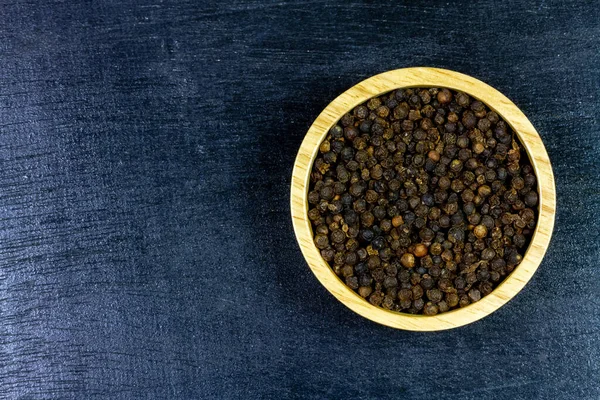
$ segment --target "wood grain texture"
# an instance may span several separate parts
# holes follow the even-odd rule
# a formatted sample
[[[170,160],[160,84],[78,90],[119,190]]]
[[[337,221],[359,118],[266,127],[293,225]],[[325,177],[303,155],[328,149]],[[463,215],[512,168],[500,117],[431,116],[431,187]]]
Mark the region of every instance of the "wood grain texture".
[[[330,103],[317,118],[309,129],[298,152],[291,179],[291,212],[295,233],[303,254],[313,272],[319,280],[338,300],[357,313],[376,322],[395,328],[419,331],[429,331],[455,328],[473,322],[490,314],[506,303],[518,293],[532,277],[541,262],[550,242],[554,225],[556,206],[556,198],[554,178],[549,158],[542,141],[532,124],[513,102],[492,87],[472,77],[449,70],[421,67],[415,67],[389,71],[369,78],[352,87]],[[409,87],[445,87],[466,93],[482,101],[501,116],[512,128],[524,145],[538,179],[539,207],[538,222],[530,244],[520,265],[490,294],[469,306],[434,316],[413,315],[386,310],[372,305],[345,285],[322,258],[313,241],[314,237],[308,216],[308,205],[307,196],[310,180],[310,172],[320,144],[334,124],[346,113],[371,98],[399,88]]]

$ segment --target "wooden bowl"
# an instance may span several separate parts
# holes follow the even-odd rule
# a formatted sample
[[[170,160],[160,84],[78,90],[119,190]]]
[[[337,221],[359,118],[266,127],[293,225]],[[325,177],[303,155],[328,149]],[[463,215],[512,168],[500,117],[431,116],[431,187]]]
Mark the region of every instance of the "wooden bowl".
[[[517,106],[497,90],[470,76],[448,70],[421,67],[394,70],[377,75],[363,81],[343,93],[327,106],[310,127],[300,147],[294,166],[291,187],[291,212],[295,233],[302,252],[308,264],[318,279],[336,298],[353,311],[371,320],[394,328],[417,331],[431,331],[455,328],[478,320],[493,312],[506,303],[520,291],[532,277],[542,260],[550,241],[555,217],[555,184],[549,158],[540,137],[530,122]],[[411,87],[444,87],[464,92],[484,103],[502,117],[519,137],[526,150],[537,177],[539,204],[538,222],[529,246],[520,265],[490,294],[471,305],[434,316],[414,315],[387,310],[372,305],[348,287],[334,272],[320,254],[313,241],[313,232],[307,215],[308,209],[307,195],[309,187],[309,175],[320,145],[330,129],[344,114],[371,98],[396,89]]]

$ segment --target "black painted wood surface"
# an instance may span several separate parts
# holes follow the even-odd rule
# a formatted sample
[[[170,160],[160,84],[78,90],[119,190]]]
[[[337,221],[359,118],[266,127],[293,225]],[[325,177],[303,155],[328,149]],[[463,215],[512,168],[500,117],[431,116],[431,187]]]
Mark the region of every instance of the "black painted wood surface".
[[[594,1],[481,2],[265,1],[109,1],[101,2],[5,0],[0,5],[0,399],[246,399],[250,398],[431,399],[597,399],[600,395],[600,271],[599,266],[600,160],[600,11]],[[557,222],[551,248],[533,280],[514,300],[493,315],[464,328],[438,333],[412,333],[388,329],[361,318],[342,306],[315,280],[296,245],[289,214],[289,183],[294,156],[309,125],[330,100],[360,80],[382,71],[409,66],[436,66],[460,71],[484,80],[511,98],[528,116],[542,136],[553,163],[558,193]]]

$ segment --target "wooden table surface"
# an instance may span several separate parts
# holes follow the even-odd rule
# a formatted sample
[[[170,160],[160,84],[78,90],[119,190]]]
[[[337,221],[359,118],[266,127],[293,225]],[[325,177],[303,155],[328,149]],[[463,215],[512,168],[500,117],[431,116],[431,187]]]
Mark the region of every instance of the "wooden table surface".
[[[600,101],[600,9],[592,1],[481,2],[255,1],[5,1],[0,4],[0,399],[399,399],[596,399],[600,397]],[[291,228],[289,188],[294,157],[309,126],[331,99],[358,82],[382,71],[411,66],[429,66],[456,70],[481,79],[504,93],[526,114],[543,139],[553,165],[557,192],[557,216],[553,238],[543,263],[523,291],[494,314],[465,327],[436,333],[407,332],[386,328],[358,316],[334,299],[317,281],[303,259]]]

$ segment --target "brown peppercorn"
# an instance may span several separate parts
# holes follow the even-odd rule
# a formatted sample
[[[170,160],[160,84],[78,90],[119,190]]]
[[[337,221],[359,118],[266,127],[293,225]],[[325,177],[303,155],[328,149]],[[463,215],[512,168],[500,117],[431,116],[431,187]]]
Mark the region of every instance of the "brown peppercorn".
[[[416,121],[422,118],[419,110],[410,110],[408,115],[408,119],[412,121]]]
[[[443,250],[441,243],[434,243],[430,246],[429,250],[432,255],[441,255]]]
[[[448,306],[447,302],[442,300],[437,304],[438,306],[439,312],[441,313],[445,312],[449,310],[449,306]]]
[[[449,307],[452,308],[457,306],[459,301],[459,296],[455,293],[448,293],[446,296],[446,301]]]
[[[416,245],[415,246],[413,253],[415,256],[420,258],[426,256],[428,252],[427,246],[424,245],[420,243]]]
[[[317,235],[315,238],[315,245],[320,249],[324,249],[329,246],[329,241],[326,235]]]
[[[367,211],[363,213],[362,213],[360,217],[361,222],[364,227],[370,227],[373,225],[375,218],[373,214],[371,212]]]
[[[402,256],[400,262],[401,260],[402,265],[406,267],[407,268],[413,268],[415,264],[415,258],[413,254],[408,253],[404,253]]]
[[[479,196],[484,197],[486,197],[490,195],[492,191],[491,192],[491,188],[487,185],[483,185],[478,188],[478,192]]]
[[[440,159],[440,153],[434,150],[430,150],[428,154],[428,158],[435,162],[438,162]]]
[[[462,295],[460,296],[459,305],[461,307],[465,307],[472,303],[470,301],[468,296],[466,295]]]
[[[386,118],[389,114],[389,109],[387,106],[383,105],[380,105],[375,111],[378,117],[379,116],[381,118]]]
[[[353,275],[354,271],[353,267],[349,265],[344,265],[341,269],[341,273],[345,278],[349,277]]]
[[[404,223],[402,216],[398,215],[393,217],[391,222],[394,227],[398,227]]]
[[[473,144],[473,148],[472,149],[475,154],[480,154],[484,152],[485,151],[485,147],[482,143],[478,142],[477,142]]]
[[[484,238],[487,234],[487,230],[486,226],[482,225],[477,225],[473,230],[474,235],[478,238]]]
[[[424,306],[423,311],[423,312],[425,315],[432,316],[437,314],[439,310],[437,305],[430,302],[429,302]]]
[[[421,100],[424,104],[428,104],[431,100],[431,96],[428,90],[420,90],[418,94]]]
[[[369,302],[374,305],[376,306],[380,306],[383,301],[384,295],[382,292],[378,291],[376,291],[369,296]]]
[[[437,97],[438,102],[442,104],[450,103],[452,100],[452,94],[449,90],[444,88],[438,92]]]
[[[378,108],[382,103],[380,99],[376,97],[374,97],[367,102],[366,106],[367,106],[369,110],[374,110]]]
[[[386,295],[383,300],[381,307],[390,310],[394,308],[394,304],[395,296],[390,295]]]
[[[363,298],[367,298],[372,292],[372,290],[371,286],[360,286],[358,290],[359,295],[363,297]]]
[[[368,190],[365,194],[365,200],[369,203],[376,203],[379,198],[379,196],[376,191],[372,190]]]
[[[402,301],[403,300],[412,300],[413,298],[413,291],[410,289],[402,289],[398,291],[398,299]]]

